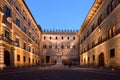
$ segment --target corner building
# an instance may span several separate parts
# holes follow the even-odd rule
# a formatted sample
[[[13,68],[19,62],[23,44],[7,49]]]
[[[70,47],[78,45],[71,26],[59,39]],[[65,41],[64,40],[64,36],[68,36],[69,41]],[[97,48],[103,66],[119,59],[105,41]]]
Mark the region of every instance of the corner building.
[[[0,3],[0,68],[3,68],[9,66],[15,66],[13,67],[23,66],[34,65],[38,63],[40,59],[39,54],[40,56],[40,46],[41,30],[37,23],[36,22],[28,8],[25,3],[24,0],[1,0]]]
[[[76,34],[78,33],[75,31],[61,31],[57,30],[59,31],[43,31],[42,33],[41,46],[42,47],[41,50],[42,55],[41,53],[42,58],[41,59],[42,63],[49,64],[53,64],[57,63],[58,59],[58,56],[60,57],[59,59],[61,59],[62,63],[63,64],[67,65],[70,61],[71,62],[74,64],[79,63],[78,60],[79,62],[78,47],[78,38]]]
[[[80,43],[80,64],[83,65],[99,66],[112,67],[116,68],[120,68],[120,33],[120,0],[95,0],[95,1],[85,20],[78,34],[79,35]]]

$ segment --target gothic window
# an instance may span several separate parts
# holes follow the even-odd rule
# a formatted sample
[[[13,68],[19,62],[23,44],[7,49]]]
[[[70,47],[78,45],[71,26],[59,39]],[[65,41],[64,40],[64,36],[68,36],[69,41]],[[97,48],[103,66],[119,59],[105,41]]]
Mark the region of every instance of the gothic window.
[[[109,28],[108,34],[108,38],[112,38],[115,34],[115,26],[113,26],[110,30]]]
[[[98,39],[98,44],[102,43],[102,37],[101,35]]]

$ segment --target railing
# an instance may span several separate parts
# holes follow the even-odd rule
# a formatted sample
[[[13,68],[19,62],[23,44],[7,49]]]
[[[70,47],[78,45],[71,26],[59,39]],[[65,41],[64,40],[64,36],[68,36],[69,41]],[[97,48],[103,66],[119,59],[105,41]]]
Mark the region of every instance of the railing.
[[[13,41],[10,39],[6,37],[2,36],[0,36],[0,40],[2,40],[10,44],[14,45],[14,41]]]

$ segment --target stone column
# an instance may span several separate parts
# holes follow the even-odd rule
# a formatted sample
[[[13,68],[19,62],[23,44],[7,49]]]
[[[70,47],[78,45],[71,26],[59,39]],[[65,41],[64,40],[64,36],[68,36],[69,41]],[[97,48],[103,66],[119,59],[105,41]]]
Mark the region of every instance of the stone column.
[[[2,35],[2,25],[3,15],[4,15],[0,10],[0,35]]]
[[[0,46],[0,68],[2,71],[4,67],[5,69],[4,58],[4,47],[2,46]]]

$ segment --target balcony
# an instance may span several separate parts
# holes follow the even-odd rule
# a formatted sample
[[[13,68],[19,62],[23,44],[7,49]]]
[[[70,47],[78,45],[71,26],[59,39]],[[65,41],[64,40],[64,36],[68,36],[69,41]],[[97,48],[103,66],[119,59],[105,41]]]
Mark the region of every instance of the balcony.
[[[2,36],[0,36],[0,40],[2,40],[10,44],[14,44],[14,42],[9,38]]]
[[[12,27],[11,18],[9,17],[3,16],[3,23],[8,27],[11,29],[12,29]]]

